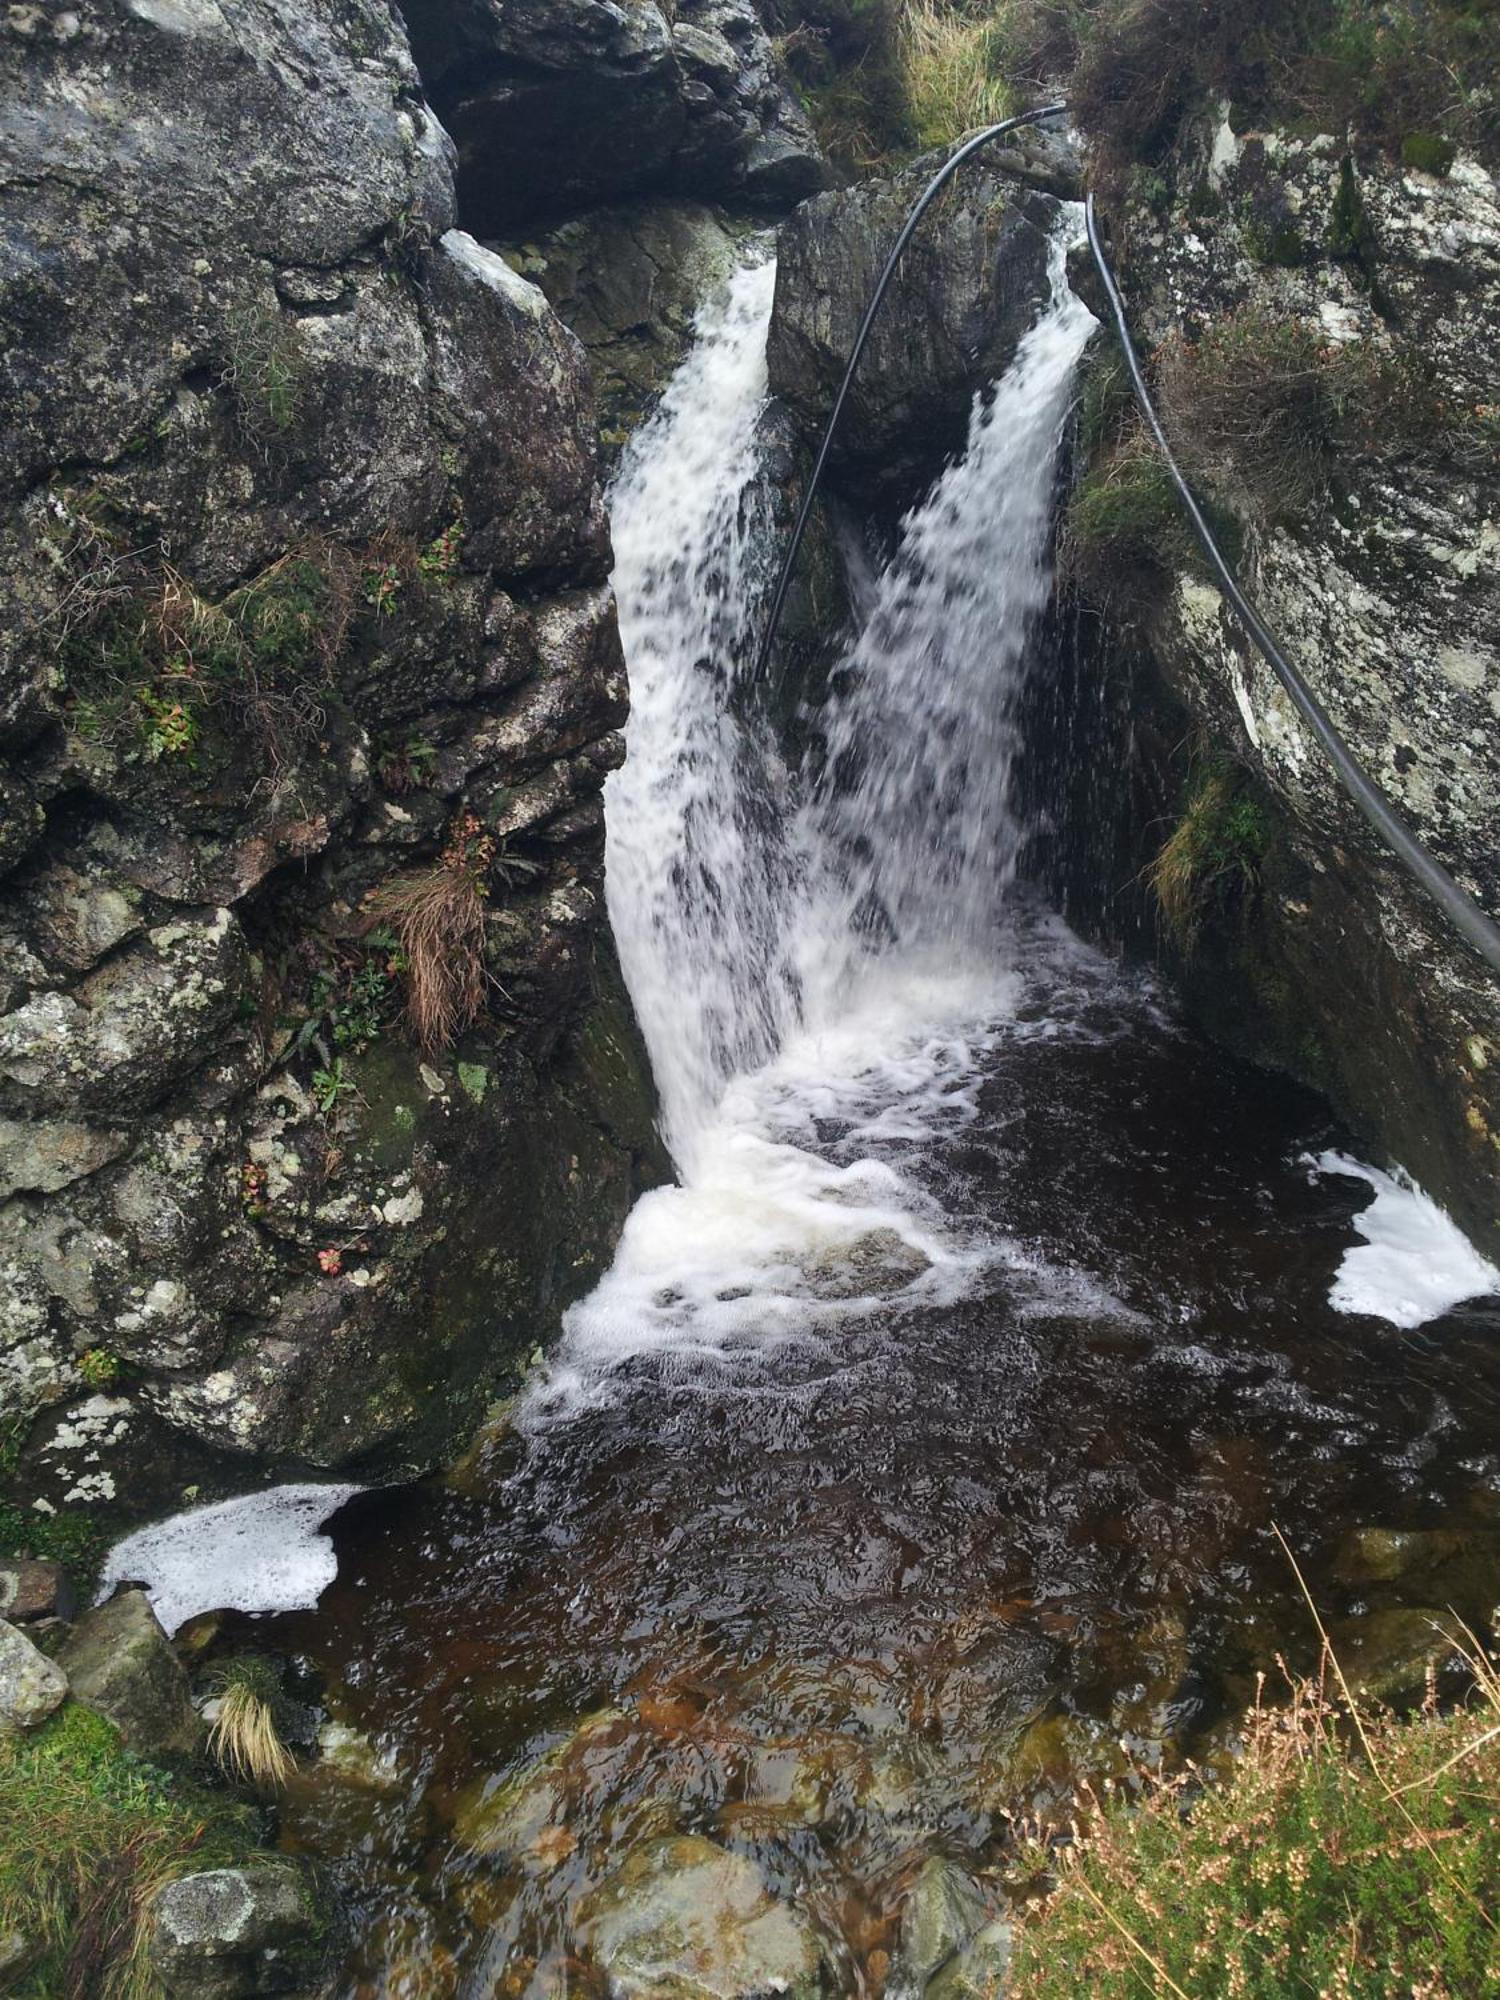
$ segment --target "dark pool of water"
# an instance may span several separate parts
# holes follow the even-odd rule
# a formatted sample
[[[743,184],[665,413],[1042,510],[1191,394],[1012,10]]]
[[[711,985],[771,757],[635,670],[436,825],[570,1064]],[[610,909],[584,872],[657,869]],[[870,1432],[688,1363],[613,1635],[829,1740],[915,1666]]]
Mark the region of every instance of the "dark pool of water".
[[[876,1992],[902,1887],[923,1855],[941,1850],[994,1879],[1019,1816],[1055,1814],[1077,1775],[1215,1745],[1263,1672],[1311,1661],[1314,1634],[1272,1524],[1285,1532],[1327,1617],[1356,1650],[1394,1608],[1448,1604],[1482,1622],[1500,1589],[1500,1308],[1474,1303],[1413,1334],[1331,1311],[1326,1295],[1368,1187],[1309,1175],[1301,1156],[1341,1140],[1316,1099],[1231,1061],[1164,1017],[1148,990],[1124,983],[1066,997],[1043,993],[988,1060],[977,1120],[924,1169],[949,1214],[980,1219],[1010,1247],[981,1291],[953,1308],[885,1312],[762,1372],[638,1362],[604,1405],[494,1450],[462,1492],[438,1483],[360,1498],[334,1524],[341,1573],[316,1613],[240,1623],[235,1637],[300,1655],[323,1677],[334,1712],[391,1752],[396,1772],[381,1790],[311,1774],[283,1807],[283,1839],[330,1861],[351,1917],[348,1994],[539,1996],[593,1990],[569,1955],[569,1911],[635,1839],[680,1826],[742,1849],[818,1919],[848,1993]],[[565,1743],[581,1719],[605,1711],[557,1768],[558,1804],[517,1855],[466,1852],[479,1800]],[[1348,1563],[1349,1531],[1370,1525],[1454,1530],[1447,1562],[1373,1580]]]

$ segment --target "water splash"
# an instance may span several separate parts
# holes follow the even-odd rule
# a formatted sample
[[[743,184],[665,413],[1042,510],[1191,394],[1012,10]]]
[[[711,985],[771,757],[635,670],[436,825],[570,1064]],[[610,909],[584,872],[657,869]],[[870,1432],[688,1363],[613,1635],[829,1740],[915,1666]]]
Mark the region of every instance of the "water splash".
[[[839,1324],[893,1301],[932,1303],[956,1297],[999,1258],[1026,1270],[1022,1251],[957,1225],[916,1171],[936,1142],[973,1122],[982,1055],[1013,1020],[1023,987],[1005,902],[1021,838],[1011,788],[1016,709],[1031,630],[1050,590],[1049,525],[1057,456],[1076,363],[1095,321],[1067,288],[1063,237],[1054,245],[1051,299],[995,393],[976,399],[966,451],[906,519],[824,719],[829,757],[818,780],[803,786],[735,686],[754,652],[769,562],[765,499],[758,497],[756,433],[766,396],[764,346],[774,281],[770,265],[743,269],[701,321],[696,347],[626,456],[613,497],[617,591],[634,698],[625,765],[607,790],[609,906],[626,976],[650,1052],[682,1185],[648,1194],[633,1210],[612,1270],[568,1319],[562,1352],[529,1414],[534,1424],[604,1393],[620,1364],[648,1354],[680,1377],[732,1357],[737,1382],[771,1377],[785,1343],[824,1342]],[[1052,955],[1080,949],[1053,933]]]

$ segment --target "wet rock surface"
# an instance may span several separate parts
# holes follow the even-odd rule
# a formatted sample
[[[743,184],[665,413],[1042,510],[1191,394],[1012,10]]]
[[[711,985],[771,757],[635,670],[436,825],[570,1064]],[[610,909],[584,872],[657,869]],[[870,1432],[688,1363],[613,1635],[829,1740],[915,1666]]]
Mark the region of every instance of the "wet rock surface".
[[[661,1170],[640,1056],[601,932],[602,782],[621,757],[626,694],[612,607],[589,381],[582,352],[537,288],[455,226],[451,145],[426,105],[402,27],[380,0],[307,8],[241,0],[234,6],[32,16],[3,45],[16,197],[0,301],[7,332],[0,638],[0,1293],[0,1411],[31,1430],[25,1497],[47,1509],[160,1505],[151,1481],[122,1471],[163,1423],[199,1453],[167,1452],[178,1487],[232,1483],[234,1457],[276,1464],[430,1463],[468,1427],[604,1259],[641,1179]],[[370,893],[443,864],[468,814],[485,917],[484,1014],[463,1046],[427,1063],[403,1036],[399,952],[371,942]]]
[[[665,10],[646,0],[615,7],[600,0],[524,0],[520,7],[487,0],[418,0],[405,11],[423,81],[458,148],[459,189],[466,218],[480,235],[498,234],[646,191],[671,190],[711,199],[732,195],[784,206],[828,183],[829,173],[809,125],[781,72],[766,31],[749,0],[685,0]]]
[[[803,1918],[772,1898],[754,1863],[701,1838],[682,1836],[632,1849],[618,1869],[579,1910],[580,1935],[621,2000],[769,2000],[769,1995],[787,1995],[789,2000],[814,2000],[825,1991],[816,1939]]]
[[[894,512],[909,504],[964,441],[975,392],[1002,374],[1047,293],[1047,243],[1060,206],[1048,187],[1070,186],[1067,159],[1041,141],[1034,164],[1023,154],[982,156],[945,190],[904,254],[863,356],[829,463],[831,480],[855,499]],[[892,176],[825,194],[799,208],[781,233],[776,304],[768,348],[771,382],[813,437],[825,423],[868,301],[906,216],[942,160],[933,155]]]
[[[236,2000],[242,1996],[307,1989],[307,1974],[316,1970],[317,1943],[323,1932],[309,1878],[295,1862],[268,1857],[242,1866],[186,1875],[158,1891],[149,1912],[151,1962],[167,1993],[179,2000]]]
[[[1246,588],[1360,761],[1413,830],[1484,908],[1500,909],[1500,845],[1491,802],[1500,776],[1495,539],[1500,490],[1489,401],[1475,359],[1493,352],[1500,301],[1500,196],[1490,170],[1463,154],[1442,178],[1348,146],[1340,135],[1249,129],[1224,107],[1189,126],[1160,173],[1151,202],[1124,219],[1123,281],[1133,320],[1165,368],[1202,338],[1225,340],[1235,328],[1304,328],[1326,368],[1363,369],[1385,399],[1364,444],[1333,448],[1320,492],[1299,504],[1269,487],[1223,421],[1196,430],[1192,405],[1174,417],[1176,441],[1200,485],[1232,518]],[[1168,563],[1171,581],[1142,621],[1150,658],[1206,745],[1264,784],[1280,836],[1259,859],[1260,889],[1210,924],[1182,970],[1186,992],[1215,1032],[1327,1089],[1371,1150],[1403,1165],[1493,1256],[1500,1241],[1500,1114],[1496,982],[1442,915],[1400,870],[1353,806],[1277,682],[1207,582]],[[1144,704],[1137,652],[1117,637],[1111,668]]]

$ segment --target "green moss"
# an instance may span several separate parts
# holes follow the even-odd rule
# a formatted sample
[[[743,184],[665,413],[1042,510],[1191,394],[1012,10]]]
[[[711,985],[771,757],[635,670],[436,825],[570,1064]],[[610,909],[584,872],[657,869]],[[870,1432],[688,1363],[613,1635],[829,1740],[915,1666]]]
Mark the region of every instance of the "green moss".
[[[273,305],[257,304],[244,306],[231,316],[226,331],[227,350],[221,378],[231,393],[241,429],[262,449],[286,443],[302,412],[310,370],[295,323]]]
[[[1457,149],[1453,142],[1437,134],[1426,132],[1413,132],[1406,135],[1401,142],[1401,158],[1404,165],[1415,170],[1442,178],[1449,174],[1457,156]]]
[[[78,1583],[87,1588],[97,1574],[112,1538],[112,1531],[106,1520],[91,1509],[71,1506],[49,1514],[0,1499],[0,1556],[57,1561],[62,1564]]]
[[[155,2000],[161,1989],[145,1958],[142,1920],[145,1904],[156,1888],[176,1875],[240,1861],[258,1845],[256,1816],[223,1798],[126,1752],[113,1725],[72,1701],[35,1734],[0,1737],[0,1933],[14,1932],[34,1942],[40,1955],[19,1982],[6,1989],[20,2000],[54,2000],[65,1994],[98,1996],[98,2000]]]
[[[1301,235],[1290,222],[1268,223],[1253,221],[1243,225],[1241,236],[1246,252],[1253,261],[1260,265],[1293,268],[1299,267],[1304,262],[1305,248]]]

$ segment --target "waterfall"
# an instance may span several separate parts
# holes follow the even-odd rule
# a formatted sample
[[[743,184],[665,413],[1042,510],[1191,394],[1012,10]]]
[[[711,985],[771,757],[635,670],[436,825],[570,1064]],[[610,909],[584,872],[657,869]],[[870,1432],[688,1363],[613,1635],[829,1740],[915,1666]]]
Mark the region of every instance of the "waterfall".
[[[746,266],[700,317],[696,345],[626,454],[612,494],[617,592],[633,697],[625,764],[607,788],[609,908],[627,980],[647,1043],[682,1184],[644,1196],[631,1215],[612,1271],[572,1313],[550,1380],[530,1406],[535,1423],[607,1390],[620,1362],[652,1352],[685,1378],[732,1354],[738,1380],[768,1369],[781,1343],[825,1341],[840,1321],[886,1302],[953,1297],[1005,1247],[975,1240],[946,1215],[916,1170],[936,1141],[972,1119],[981,1055],[1020,990],[1007,898],[1020,839],[1011,783],[1017,702],[1031,628],[1049,593],[1049,527],[1056,463],[1076,362],[1096,322],[1065,285],[1065,240],[1053,244],[1051,297],[1000,385],[975,402],[966,450],[905,520],[823,718],[828,753],[816,780],[789,770],[736,680],[753,660],[771,553],[756,437],[767,394],[764,354],[775,272],[765,261]]]

